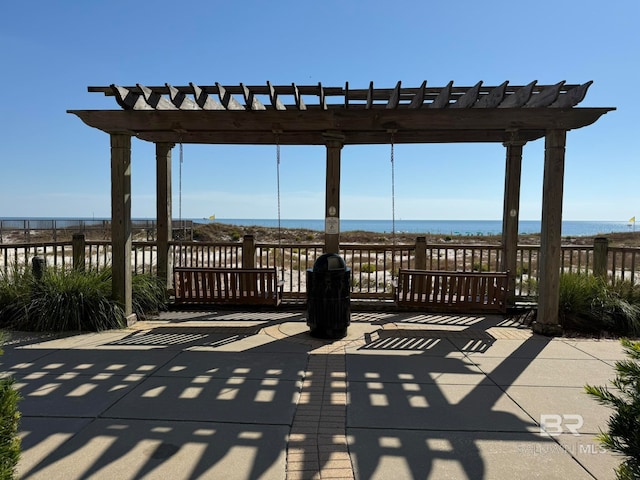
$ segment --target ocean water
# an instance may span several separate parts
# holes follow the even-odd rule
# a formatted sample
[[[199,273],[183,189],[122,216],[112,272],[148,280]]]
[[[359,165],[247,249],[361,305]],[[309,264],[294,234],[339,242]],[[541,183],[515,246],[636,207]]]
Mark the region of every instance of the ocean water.
[[[422,234],[463,235],[500,235],[502,230],[502,220],[395,220],[395,232]],[[627,232],[635,230],[635,225],[631,225],[626,222],[602,221],[562,221],[562,236],[589,236],[617,232]],[[383,233],[392,231],[392,220],[349,220],[341,219],[340,228],[342,232],[358,230]],[[298,228],[316,230],[320,231],[324,230],[324,220],[318,219],[281,219],[281,228]],[[278,219],[216,219],[215,222],[244,226],[251,226],[278,227]],[[519,234],[532,234],[539,233],[541,229],[541,221],[519,221]],[[196,223],[209,223],[209,220],[193,219]]]

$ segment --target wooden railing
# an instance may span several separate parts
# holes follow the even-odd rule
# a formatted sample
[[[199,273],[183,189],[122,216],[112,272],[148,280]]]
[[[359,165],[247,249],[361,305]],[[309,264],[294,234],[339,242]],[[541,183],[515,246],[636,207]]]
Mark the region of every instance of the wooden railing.
[[[60,237],[68,236],[72,234],[92,232],[94,236],[98,234],[105,237],[109,236],[111,232],[111,220],[105,219],[0,219],[0,245],[10,237],[21,237],[27,243],[31,242],[31,237],[39,233],[46,233],[55,242]],[[144,232],[148,241],[155,239],[157,224],[156,220],[146,219],[132,219],[131,226],[133,232]],[[193,226],[193,220],[173,219],[173,234],[175,238],[192,238]]]
[[[398,270],[420,268],[416,263],[423,262],[424,269],[469,272],[501,271],[502,251],[499,245],[422,244],[395,245],[342,244],[339,251],[352,273],[352,298],[393,299],[393,288]],[[323,252],[323,244],[293,244],[255,243],[249,248],[245,242],[214,243],[172,241],[169,246],[172,265],[182,267],[238,268],[247,266],[247,258],[243,259],[243,253],[254,258],[252,266],[259,268],[277,268],[280,278],[284,282],[284,299],[303,299],[306,294],[306,270],[312,268],[316,260]],[[80,243],[70,242],[29,243],[0,245],[0,273],[9,274],[17,267],[29,266],[33,257],[40,257],[51,267],[70,268],[83,262],[84,268],[100,270],[111,265],[111,242],[103,240],[88,240]],[[622,247],[604,247],[564,245],[561,249],[561,267],[564,272],[598,273],[607,278],[610,283],[624,281],[640,284],[640,248]],[[515,278],[516,298],[535,297],[539,276],[538,270],[540,250],[539,245],[519,245],[517,251],[517,264]],[[137,241],[132,243],[132,270],[136,273],[157,273],[157,246],[155,242]],[[416,261],[423,254],[425,259]]]

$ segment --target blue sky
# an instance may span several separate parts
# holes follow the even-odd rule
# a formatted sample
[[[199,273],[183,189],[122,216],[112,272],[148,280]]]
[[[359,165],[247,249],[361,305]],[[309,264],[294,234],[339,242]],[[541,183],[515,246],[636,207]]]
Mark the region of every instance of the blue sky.
[[[379,88],[393,87],[399,80],[406,87],[447,85],[472,86],[481,80],[490,87],[506,81],[521,86],[535,80],[541,84],[594,82],[580,107],[617,107],[593,125],[567,134],[563,216],[568,220],[626,220],[640,213],[639,173],[640,43],[637,27],[640,10],[639,0],[618,0],[614,2],[540,0],[534,3],[495,0],[446,2],[412,1],[260,1],[228,2],[195,0],[189,2],[147,1],[24,0],[4,3],[0,24],[1,91],[0,112],[0,158],[1,164],[0,217],[110,217],[109,136],[65,112],[69,109],[117,109],[114,99],[86,91],[89,85],[228,84],[318,84],[366,89],[371,81]],[[497,144],[395,146],[396,219],[500,219],[502,214],[505,148]],[[182,180],[182,214],[184,218],[276,218],[276,147],[185,145]],[[391,217],[391,171],[388,146],[346,146],[342,152],[342,219],[386,219]],[[324,212],[325,147],[282,146],[281,151],[281,209],[283,218],[323,218]],[[134,139],[132,147],[132,216],[155,217],[155,146]],[[540,219],[544,140],[524,146],[520,219]],[[174,149],[174,218],[178,215],[178,147]]]

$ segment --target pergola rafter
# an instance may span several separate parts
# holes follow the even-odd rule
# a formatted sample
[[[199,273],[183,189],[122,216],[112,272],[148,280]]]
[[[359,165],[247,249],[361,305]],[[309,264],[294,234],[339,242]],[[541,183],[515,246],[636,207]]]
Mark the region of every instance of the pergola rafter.
[[[274,85],[267,81],[265,85],[220,85],[199,86],[192,83],[186,86],[120,86],[116,85],[89,87],[89,91],[115,97],[121,110],[68,110],[87,124],[112,135],[112,216],[118,215],[111,224],[126,227],[113,230],[114,263],[123,262],[124,267],[114,271],[114,290],[116,297],[130,303],[130,279],[120,277],[129,275],[130,224],[130,137],[155,143],[158,169],[158,270],[168,276],[168,242],[171,226],[170,184],[171,149],[175,143],[283,145],[325,145],[327,150],[327,170],[325,206],[326,224],[325,251],[338,252],[339,246],[340,186],[340,151],[344,145],[375,144],[399,143],[500,142],[507,148],[503,216],[503,268],[515,272],[522,147],[529,141],[545,138],[539,298],[538,331],[554,333],[558,328],[558,283],[560,260],[564,155],[567,131],[589,125],[614,108],[578,108],[592,83],[568,84],[564,81],[551,85],[538,85],[535,80],[526,85],[511,85],[506,81],[497,86],[485,86],[481,81],[470,87],[456,86],[451,81],[445,87],[430,87],[425,80],[417,87],[403,87],[399,80],[393,88],[375,88],[372,81],[367,88],[333,87],[318,85]]]

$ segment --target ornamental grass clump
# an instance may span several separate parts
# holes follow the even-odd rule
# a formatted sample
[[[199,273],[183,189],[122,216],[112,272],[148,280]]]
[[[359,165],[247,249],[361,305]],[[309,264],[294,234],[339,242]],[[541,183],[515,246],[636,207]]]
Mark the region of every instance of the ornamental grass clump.
[[[608,421],[608,430],[599,434],[598,439],[603,447],[615,453],[622,455],[624,459],[616,469],[616,477],[620,480],[632,480],[640,478],[640,341],[633,342],[627,339],[622,339],[621,343],[629,359],[615,362],[616,378],[611,382],[616,391],[610,391],[607,387],[585,385],[585,391],[600,403],[613,409],[613,413]]]
[[[110,268],[102,271],[87,271],[83,272],[70,269],[46,269],[40,278],[35,278],[28,268],[0,277],[0,327],[29,331],[98,331],[123,327],[126,321],[123,309],[112,297],[112,274]],[[139,318],[143,318],[149,313],[153,313],[166,309],[167,295],[166,290],[158,278],[147,274],[132,276],[132,308]]]
[[[115,328],[122,328],[125,324],[124,312],[111,298],[111,279],[110,270],[99,273],[94,271],[82,272],[74,270],[46,270],[41,280],[34,281],[26,318],[16,326],[22,329],[34,331],[98,331]]]
[[[149,314],[167,310],[168,294],[165,286],[159,277],[146,274],[139,274],[132,277],[132,308],[134,313],[141,319],[145,318]]]
[[[33,277],[30,269],[23,267],[15,267],[8,271],[0,270],[0,328],[13,324],[14,320],[25,316],[28,305],[33,284]]]
[[[640,295],[637,288],[626,282],[620,282],[614,286],[608,285],[604,279],[591,275],[568,273],[560,276],[559,319],[565,329],[596,333],[605,331],[621,335],[628,335],[635,336],[640,334]]]

